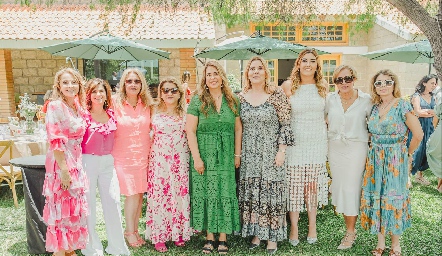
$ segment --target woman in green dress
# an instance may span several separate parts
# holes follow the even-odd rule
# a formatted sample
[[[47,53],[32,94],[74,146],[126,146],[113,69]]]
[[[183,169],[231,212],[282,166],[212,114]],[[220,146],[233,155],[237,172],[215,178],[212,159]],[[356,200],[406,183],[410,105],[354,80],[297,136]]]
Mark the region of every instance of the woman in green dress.
[[[240,163],[242,131],[242,126],[239,116],[239,100],[232,92],[228,84],[226,74],[220,64],[214,61],[209,61],[205,66],[202,79],[193,98],[188,107],[186,129],[189,146],[191,153],[190,170],[191,226],[196,230],[207,230],[206,242],[202,250],[204,254],[214,251],[215,243],[214,233],[219,233],[218,253],[225,255],[228,251],[226,235],[240,230],[238,202],[236,194],[235,167],[239,167]]]

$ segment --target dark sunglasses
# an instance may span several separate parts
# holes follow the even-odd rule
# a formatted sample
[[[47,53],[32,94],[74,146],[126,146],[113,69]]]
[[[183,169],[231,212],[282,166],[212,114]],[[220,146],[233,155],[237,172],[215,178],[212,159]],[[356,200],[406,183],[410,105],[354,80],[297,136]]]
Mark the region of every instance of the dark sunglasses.
[[[133,83],[137,84],[141,84],[141,80],[136,79],[138,80],[127,79],[129,80],[125,80],[126,85],[127,84],[131,84]]]
[[[387,87],[390,87],[394,85],[394,81],[392,80],[379,81],[381,80],[374,82],[374,86],[377,88],[382,87],[383,85]]]
[[[335,84],[343,84],[344,82],[346,83],[350,83],[354,81],[354,77],[352,76],[345,76],[343,77],[337,77],[334,81]]]
[[[175,94],[179,92],[178,88],[163,88],[161,89],[163,94],[168,94],[170,92],[173,94]]]

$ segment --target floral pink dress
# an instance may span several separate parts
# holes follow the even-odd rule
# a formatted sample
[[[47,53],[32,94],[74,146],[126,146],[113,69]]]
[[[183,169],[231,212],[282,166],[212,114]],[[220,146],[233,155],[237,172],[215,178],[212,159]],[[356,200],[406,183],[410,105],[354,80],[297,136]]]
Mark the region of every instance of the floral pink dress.
[[[76,114],[60,100],[49,102],[46,118],[47,135],[49,144],[49,149],[47,153],[45,166],[46,172],[43,188],[43,194],[45,197],[45,204],[43,212],[43,218],[47,225],[46,242],[46,250],[52,252],[63,250],[80,249],[84,249],[87,242],[88,236],[86,223],[86,219],[88,211],[86,197],[85,193],[88,186],[86,175],[82,167],[82,153],[81,144],[85,130],[85,123],[80,113]],[[72,179],[70,188],[66,190],[61,189],[61,171],[54,157],[54,150],[64,151],[67,166]],[[77,109],[82,109],[77,102]]]
[[[151,240],[153,244],[169,241],[179,241],[180,235],[184,241],[189,240],[192,233],[190,225],[189,171],[189,150],[185,130],[185,118],[170,116],[162,114],[155,114],[152,118],[153,140],[150,156],[148,172],[148,183],[146,217],[146,239]]]

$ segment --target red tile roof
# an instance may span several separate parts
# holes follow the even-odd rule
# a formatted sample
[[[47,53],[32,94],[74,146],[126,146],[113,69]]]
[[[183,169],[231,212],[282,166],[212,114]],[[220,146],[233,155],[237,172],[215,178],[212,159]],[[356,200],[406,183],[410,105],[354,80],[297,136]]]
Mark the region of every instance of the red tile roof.
[[[65,40],[80,39],[85,38],[104,30],[108,21],[107,28],[112,35],[130,39],[215,39],[215,33],[214,24],[206,13],[183,9],[167,12],[163,9],[153,8],[146,6],[142,6],[136,19],[135,23],[131,24],[130,19],[132,18],[131,11],[125,13],[115,10],[107,13],[101,8],[92,9],[88,6],[84,5],[69,5],[35,6],[30,7],[13,4],[4,4],[0,6],[0,22],[1,26],[0,39],[48,39],[53,40],[58,39]]]

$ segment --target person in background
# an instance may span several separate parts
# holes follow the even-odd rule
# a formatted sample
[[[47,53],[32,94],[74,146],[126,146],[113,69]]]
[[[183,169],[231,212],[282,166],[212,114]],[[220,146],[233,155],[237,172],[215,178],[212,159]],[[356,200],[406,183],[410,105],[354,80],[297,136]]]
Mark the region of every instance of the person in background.
[[[381,256],[385,249],[386,235],[391,235],[391,245],[390,256],[397,256],[401,255],[400,237],[406,229],[411,226],[411,208],[408,181],[408,174],[413,152],[417,149],[423,137],[423,133],[418,119],[414,114],[410,103],[401,98],[398,78],[392,71],[385,69],[377,72],[371,80],[371,95],[374,106],[368,121],[368,129],[371,136],[371,141],[362,182],[362,189],[360,213],[362,227],[371,233],[377,235],[377,245],[371,253],[375,256]],[[407,135],[409,129],[414,135],[408,148],[407,146]]]
[[[89,212],[87,219],[87,225],[89,233],[89,240],[85,248],[81,252],[87,256],[103,255],[103,247],[96,231],[96,188],[98,188],[102,205],[108,244],[106,252],[112,255],[129,255],[130,253],[124,240],[122,227],[120,197],[120,190],[116,173],[114,166],[114,160],[111,154],[114,142],[114,137],[117,126],[115,117],[112,109],[111,88],[107,82],[99,78],[95,78],[89,80],[86,84],[86,105],[87,111],[85,111],[84,118],[86,122],[86,131],[83,138],[82,147],[82,151],[83,169],[85,170],[89,183],[89,188],[86,194]]]
[[[186,121],[186,129],[189,146],[191,153],[190,168],[191,226],[196,230],[207,230],[206,241],[202,249],[202,253],[209,254],[215,249],[215,240],[214,233],[219,233],[218,246],[217,250],[219,254],[227,254],[229,249],[227,243],[227,235],[240,230],[238,202],[236,195],[235,168],[239,167],[240,163],[242,130],[242,126],[239,115],[239,102],[237,96],[233,94],[229,86],[225,71],[217,61],[210,61],[205,64],[202,78],[197,90],[188,107]]]
[[[46,128],[49,147],[46,157],[45,167],[46,173],[43,188],[43,194],[45,198],[45,205],[43,211],[43,220],[47,224],[46,241],[46,250],[56,256],[65,255],[76,255],[74,249],[84,249],[88,240],[88,234],[86,220],[88,212],[86,196],[87,186],[87,178],[82,166],[81,144],[86,127],[82,116],[84,100],[84,80],[79,72],[71,68],[64,68],[56,73],[54,81],[52,99],[48,104],[46,119]]]
[[[288,198],[287,203],[291,224],[289,242],[295,247],[299,242],[298,226],[299,212],[307,210],[308,220],[308,226],[307,243],[312,244],[317,242],[316,218],[317,208],[328,204],[328,177],[326,168],[327,146],[327,129],[325,119],[325,100],[328,89],[328,85],[322,77],[322,67],[318,55],[314,49],[305,49],[299,54],[289,79],[281,85],[291,104],[291,128],[294,134],[294,145],[287,148],[287,182]]]
[[[429,138],[426,147],[426,151],[428,163],[430,168],[433,173],[438,179],[437,190],[442,194],[442,126],[441,122],[442,114],[442,100],[440,97],[436,102],[434,122],[433,123],[436,128],[433,133]]]
[[[435,100],[432,94],[432,92],[437,85],[438,79],[436,75],[431,74],[425,76],[421,79],[416,87],[416,92],[412,96],[411,101],[414,111],[419,118],[419,121],[424,132],[424,136],[422,142],[413,154],[413,162],[411,172],[412,175],[416,175],[415,181],[423,185],[428,185],[431,183],[423,177],[423,172],[429,168],[426,153],[426,147],[428,139],[434,130],[433,118],[435,115],[434,109],[435,105]],[[410,143],[413,136],[413,132],[409,132],[408,143]]]
[[[185,242],[189,240],[192,233],[190,226],[189,169],[189,151],[185,129],[185,93],[183,89],[173,77],[167,77],[160,82],[159,87],[159,103],[154,107],[152,118],[152,125],[153,137],[148,172],[148,183],[146,217],[146,239],[150,240],[154,245],[156,250],[160,252],[166,252],[168,249],[165,242],[172,240],[176,246],[181,247],[185,246]]]
[[[188,82],[189,82],[191,77],[191,73],[188,71],[184,71],[182,77],[182,87],[183,87],[186,94],[186,103],[189,104],[191,99],[191,91],[189,87]]]
[[[365,169],[368,147],[368,141],[369,137],[367,127],[367,121],[370,116],[372,105],[370,95],[354,88],[354,83],[358,78],[356,70],[352,67],[348,65],[341,65],[335,69],[332,77],[338,91],[329,94],[326,99],[326,106],[325,110],[328,124],[328,159],[332,178],[332,182],[330,188],[332,203],[335,207],[335,212],[343,214],[346,227],[346,233],[337,249],[347,249],[352,247],[357,237],[355,226],[359,212],[361,191],[362,187],[362,175]]]
[[[48,112],[47,111],[47,106],[51,100],[51,97],[53,93],[53,90],[47,90],[43,98],[44,102],[44,104],[41,110],[44,113]]]
[[[251,250],[258,248],[262,240],[267,240],[267,254],[274,254],[277,250],[277,243],[287,239],[286,202],[287,198],[286,191],[286,172],[285,155],[286,147],[293,144],[293,135],[290,126],[290,104],[287,98],[279,87],[275,87],[270,84],[270,73],[266,61],[258,55],[249,60],[244,73],[244,89],[239,95],[241,106],[240,116],[243,126],[242,153],[234,157],[241,157],[241,163],[239,183],[239,200],[242,223],[242,237],[253,236],[249,246]]]
[[[123,73],[120,82],[121,87],[117,94],[113,96],[113,103],[117,125],[117,129],[115,133],[114,144],[112,155],[114,157],[115,167],[120,186],[121,194],[125,196],[124,209],[125,225],[125,237],[130,247],[139,247],[146,243],[139,235],[138,230],[138,225],[141,214],[143,195],[147,190],[147,177],[148,159],[150,151],[151,107],[153,101],[143,74],[136,68],[128,68]]]

